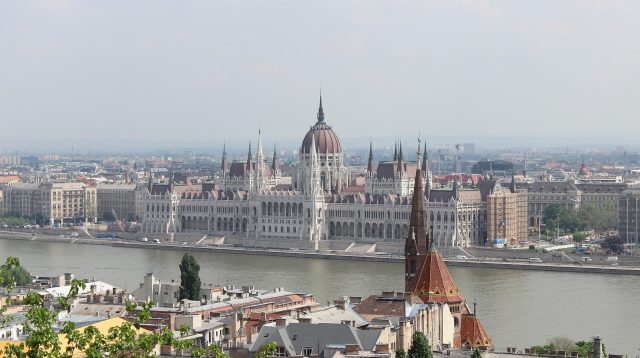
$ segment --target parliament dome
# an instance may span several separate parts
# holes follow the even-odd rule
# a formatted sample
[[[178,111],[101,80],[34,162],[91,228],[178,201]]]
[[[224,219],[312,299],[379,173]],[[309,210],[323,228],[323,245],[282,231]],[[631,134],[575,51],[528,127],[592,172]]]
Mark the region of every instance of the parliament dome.
[[[320,153],[337,154],[342,152],[340,142],[337,135],[328,124],[327,125],[324,119],[324,114],[322,104],[322,97],[320,97],[320,102],[316,124],[310,128],[303,140],[301,148],[301,153],[306,154],[310,154],[312,143],[312,137],[315,142],[317,152]]]

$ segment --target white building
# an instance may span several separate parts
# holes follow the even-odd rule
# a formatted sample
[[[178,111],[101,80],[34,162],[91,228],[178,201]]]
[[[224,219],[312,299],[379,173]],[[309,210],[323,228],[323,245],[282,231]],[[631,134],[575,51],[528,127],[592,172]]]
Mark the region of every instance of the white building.
[[[267,163],[263,152],[261,135],[259,134],[256,155],[249,149],[246,160],[228,163],[224,149],[220,177],[215,183],[175,183],[172,176],[168,182],[158,183],[151,178],[142,199],[143,231],[152,234],[199,233],[250,239],[280,239],[320,241],[341,239],[352,240],[369,239],[377,241],[403,241],[408,235],[408,222],[417,162],[406,160],[401,145],[393,161],[381,162],[374,168],[372,151],[363,185],[357,185],[344,161],[341,144],[336,134],[325,121],[321,100],[316,122],[305,135],[299,153],[299,163],[290,184],[282,177],[275,151],[272,163]],[[479,191],[458,189],[432,190],[431,177],[425,145],[421,166],[424,174],[427,199],[427,211],[431,212],[434,234],[437,244],[444,246],[467,246],[475,242],[480,244],[487,231],[481,220],[486,220],[486,206],[480,199]],[[421,158],[418,150],[416,157]]]

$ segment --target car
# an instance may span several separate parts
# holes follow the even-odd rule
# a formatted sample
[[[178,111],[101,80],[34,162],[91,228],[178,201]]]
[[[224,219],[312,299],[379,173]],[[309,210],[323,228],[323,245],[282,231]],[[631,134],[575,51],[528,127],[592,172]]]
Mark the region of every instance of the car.
[[[467,256],[463,255],[459,255],[455,256],[456,261],[457,260],[461,260],[462,261],[467,260]]]
[[[160,240],[158,239],[153,239],[153,242],[156,243],[160,243]]]
[[[298,253],[301,252],[300,249],[296,248],[292,248],[291,247],[290,252],[294,253]]]
[[[538,258],[530,258],[529,261],[529,263],[542,263],[543,261],[542,259]]]
[[[148,242],[148,238],[144,237],[140,240],[143,242]]]

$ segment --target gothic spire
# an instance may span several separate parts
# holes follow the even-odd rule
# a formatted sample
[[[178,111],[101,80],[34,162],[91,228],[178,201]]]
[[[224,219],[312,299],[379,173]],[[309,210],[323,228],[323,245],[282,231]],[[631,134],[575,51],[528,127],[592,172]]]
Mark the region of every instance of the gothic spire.
[[[400,141],[399,146],[399,152],[397,162],[397,170],[399,173],[403,173],[404,172],[403,153],[402,148],[402,144]]]
[[[324,113],[322,103],[322,95],[320,91],[319,109],[318,110],[317,118],[318,122],[324,122]]]
[[[426,140],[424,144],[424,149],[422,157],[422,163],[421,168],[422,172],[426,174],[429,170],[428,169],[428,156],[427,151]]]
[[[393,161],[397,161],[398,157],[397,146],[397,142],[394,143],[394,148]]]
[[[228,170],[227,156],[226,149],[226,142],[224,142],[223,145],[223,149],[221,165],[221,171],[225,174]]]
[[[370,174],[373,174],[374,168],[373,157],[372,146],[372,142],[370,142],[370,146],[368,164],[367,169]]]
[[[249,146],[248,153],[247,157],[246,166],[245,168],[247,172],[251,171],[252,152],[251,149],[251,142],[249,142]]]
[[[280,169],[279,166],[280,165],[277,156],[276,144],[274,142],[274,149],[273,154],[272,167],[273,175],[275,176],[277,171],[281,170]]]

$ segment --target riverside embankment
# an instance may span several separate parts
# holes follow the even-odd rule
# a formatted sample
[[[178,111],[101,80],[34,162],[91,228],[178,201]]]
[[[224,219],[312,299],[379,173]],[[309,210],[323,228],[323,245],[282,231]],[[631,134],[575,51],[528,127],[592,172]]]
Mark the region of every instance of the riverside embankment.
[[[376,262],[400,263],[404,261],[403,256],[386,253],[355,253],[333,250],[323,251],[292,249],[287,250],[255,247],[246,247],[226,245],[198,245],[193,242],[145,242],[126,240],[113,240],[82,237],[72,238],[61,235],[37,234],[7,231],[0,231],[0,239],[7,239],[29,241],[40,241],[73,244],[103,245],[115,247],[201,252],[227,253],[232,254],[287,257]],[[579,263],[531,263],[524,259],[511,259],[485,258],[469,258],[465,259],[445,258],[445,262],[451,266],[525,270],[562,272],[636,275],[640,275],[640,268],[627,266],[595,265],[587,265]]]

